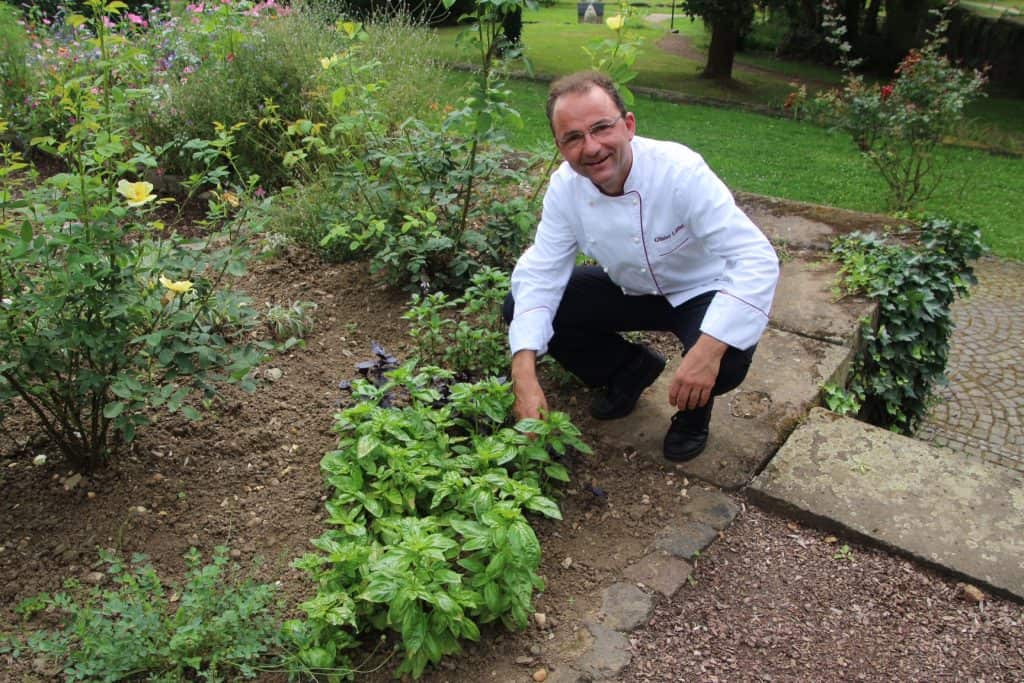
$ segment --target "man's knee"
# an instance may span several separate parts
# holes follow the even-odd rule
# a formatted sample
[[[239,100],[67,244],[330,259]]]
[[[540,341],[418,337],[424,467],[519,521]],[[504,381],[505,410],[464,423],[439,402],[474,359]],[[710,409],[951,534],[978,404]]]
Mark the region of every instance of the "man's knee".
[[[746,350],[740,350],[730,347],[723,357],[720,365],[719,372],[713,391],[713,395],[721,395],[739,386],[744,380],[748,372],[756,346]]]

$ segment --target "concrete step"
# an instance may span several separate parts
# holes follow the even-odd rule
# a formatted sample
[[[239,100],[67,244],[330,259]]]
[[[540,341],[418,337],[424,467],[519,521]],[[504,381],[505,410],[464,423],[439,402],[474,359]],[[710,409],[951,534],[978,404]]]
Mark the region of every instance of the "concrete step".
[[[816,407],[749,487],[750,493],[763,503],[827,527],[850,532],[1018,599],[1024,599],[1024,486],[1007,468],[945,448],[932,446]]]

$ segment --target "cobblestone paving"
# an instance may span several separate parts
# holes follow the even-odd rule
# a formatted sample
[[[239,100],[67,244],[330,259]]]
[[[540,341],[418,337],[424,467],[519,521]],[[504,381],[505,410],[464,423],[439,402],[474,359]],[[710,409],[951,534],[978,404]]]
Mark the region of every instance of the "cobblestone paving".
[[[980,457],[1005,466],[1024,478],[1024,332],[1024,263],[984,257],[976,263],[975,273],[979,281],[972,289],[970,297],[954,304],[953,315],[956,326],[951,343],[947,373],[950,383],[936,392],[939,401],[927,415],[916,435],[919,439],[960,451],[971,457]]]

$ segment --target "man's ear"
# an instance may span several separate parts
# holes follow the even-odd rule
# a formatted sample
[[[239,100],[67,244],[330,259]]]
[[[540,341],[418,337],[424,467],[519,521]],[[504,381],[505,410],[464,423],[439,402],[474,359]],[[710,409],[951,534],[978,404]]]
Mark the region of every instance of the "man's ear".
[[[636,129],[636,120],[635,116],[633,112],[627,112],[623,119],[628,130],[631,138],[635,135]]]

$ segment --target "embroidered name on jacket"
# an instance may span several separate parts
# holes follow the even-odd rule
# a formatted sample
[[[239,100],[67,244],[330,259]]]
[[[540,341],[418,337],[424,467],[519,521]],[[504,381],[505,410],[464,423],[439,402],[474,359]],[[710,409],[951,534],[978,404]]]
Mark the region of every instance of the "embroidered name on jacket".
[[[671,233],[663,235],[659,235],[655,236],[653,241],[656,243],[662,242],[671,239],[681,231],[685,229],[685,224],[680,224],[673,229]]]

